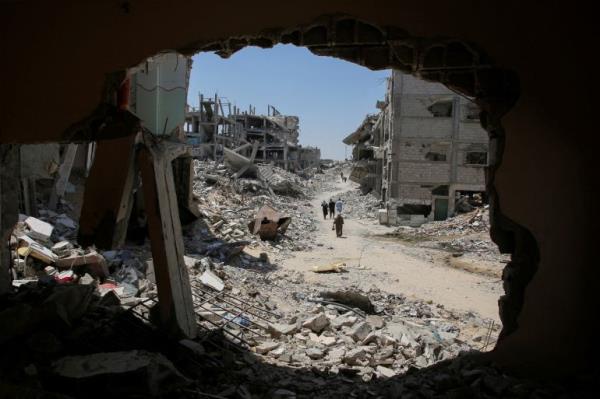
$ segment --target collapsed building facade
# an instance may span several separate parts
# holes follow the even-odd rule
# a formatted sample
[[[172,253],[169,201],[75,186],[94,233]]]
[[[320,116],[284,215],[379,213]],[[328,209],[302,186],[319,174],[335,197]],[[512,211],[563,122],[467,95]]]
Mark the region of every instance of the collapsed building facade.
[[[368,116],[358,130],[344,139],[344,144],[354,144],[353,157],[356,163],[350,178],[360,182],[364,191],[373,191],[385,204],[385,212],[380,213],[380,219],[383,223],[417,225],[429,220],[443,220],[455,214],[457,200],[463,196],[477,194],[484,197],[485,187],[485,169],[488,159],[488,135],[479,122],[479,108],[470,100],[453,92],[439,83],[425,82],[405,73],[394,70],[389,80],[385,101],[377,103],[382,112],[375,116]]]
[[[282,115],[274,106],[268,106],[267,115],[257,115],[254,107],[250,106],[248,111],[242,112],[235,106],[228,102],[223,102],[216,93],[214,97],[206,98],[202,95],[198,96],[200,105],[197,109],[188,107],[186,115],[186,134],[195,154],[202,159],[227,160],[235,164],[241,164],[245,162],[266,163],[291,171],[298,171],[302,169],[317,167],[320,159],[320,149],[313,147],[304,147],[299,144],[300,129],[298,116]]]
[[[593,5],[558,2],[546,6],[500,1],[475,6],[471,1],[448,2],[316,2],[265,4],[239,3],[237,13],[231,13],[231,4],[174,1],[167,6],[131,1],[116,3],[57,2],[42,4],[26,1],[2,3],[2,47],[14,62],[3,63],[3,87],[1,128],[0,225],[5,242],[18,219],[18,200],[14,187],[18,186],[20,145],[44,142],[97,142],[95,166],[102,152],[109,154],[97,173],[98,195],[89,197],[92,214],[107,215],[100,226],[113,230],[118,215],[135,135],[139,130],[139,122],[119,106],[117,93],[126,69],[168,47],[186,54],[213,50],[226,57],[247,45],[269,47],[282,42],[308,47],[313,53],[339,57],[374,69],[395,68],[445,85],[475,99],[481,110],[480,121],[490,138],[486,186],[490,202],[491,234],[501,251],[512,256],[503,273],[504,293],[498,300],[503,332],[493,351],[484,357],[513,372],[555,380],[580,376],[594,371],[598,348],[594,344],[597,316],[595,232],[598,222],[592,190],[595,172],[597,122],[594,111],[598,103],[595,64],[580,61],[594,46],[598,31]],[[150,188],[148,197],[161,202],[149,219],[149,230],[159,238],[167,226],[176,233],[173,214],[163,207],[166,189],[157,189],[168,163],[153,163],[146,150],[143,158]],[[30,95],[41,87],[54,96],[42,97],[43,105],[36,109],[38,120],[44,120],[44,129],[25,129],[23,122],[31,118]],[[172,250],[156,258],[171,262],[172,267],[160,262],[156,269],[175,277],[183,264],[182,255]],[[163,309],[179,310],[187,302],[171,299],[186,286],[175,284],[178,288],[166,293]],[[0,289],[8,290],[6,262],[3,256]],[[44,73],[33,67],[42,59],[54,61],[44,64]],[[194,24],[181,24],[191,15],[198,16]],[[563,198],[571,199],[573,206],[565,206]],[[160,30],[148,31],[148,26],[162,26]]]

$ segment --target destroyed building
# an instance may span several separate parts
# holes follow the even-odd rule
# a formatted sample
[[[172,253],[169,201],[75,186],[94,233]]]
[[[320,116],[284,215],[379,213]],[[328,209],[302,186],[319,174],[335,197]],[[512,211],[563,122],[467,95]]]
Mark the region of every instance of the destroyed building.
[[[320,149],[313,147],[304,147],[299,144],[299,120],[298,116],[283,115],[273,106],[269,105],[267,115],[256,115],[256,109],[250,105],[248,111],[243,112],[229,102],[225,102],[215,94],[214,98],[206,98],[200,93],[198,109],[189,106],[186,115],[186,134],[188,138],[188,143],[192,145],[194,154],[204,159],[220,160],[226,157],[232,164],[245,163],[245,158],[255,163],[267,163],[291,171],[317,167],[320,159]],[[258,143],[256,149],[252,148],[254,142]]]
[[[206,97],[202,94],[199,94],[199,107],[187,106],[185,120],[185,132],[187,137],[187,141],[192,147],[193,154],[200,159],[216,159],[220,154],[222,157],[222,148],[225,147],[231,148],[239,145],[245,138],[242,130],[242,126],[231,116],[237,113],[237,107],[233,106],[230,102],[225,101],[216,94],[212,97]]]
[[[374,191],[386,205],[386,212],[379,213],[382,223],[396,224],[419,225],[429,220],[443,220],[455,214],[457,199],[464,195],[477,194],[485,198],[485,168],[488,163],[488,135],[479,122],[479,108],[472,100],[457,94],[441,84],[424,81],[394,69],[389,79],[385,102],[377,104],[382,110],[377,116],[368,116],[356,131],[344,139],[344,144],[353,144],[353,158],[356,164],[350,177],[361,183],[365,191]]]

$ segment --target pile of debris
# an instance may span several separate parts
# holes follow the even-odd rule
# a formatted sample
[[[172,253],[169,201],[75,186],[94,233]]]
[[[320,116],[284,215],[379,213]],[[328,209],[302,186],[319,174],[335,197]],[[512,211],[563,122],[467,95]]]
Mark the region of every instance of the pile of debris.
[[[471,313],[461,313],[448,310],[442,306],[387,293],[375,288],[365,292],[354,286],[340,291],[320,291],[318,285],[305,283],[302,273],[278,270],[263,274],[230,266],[225,264],[220,264],[215,267],[224,281],[224,289],[246,304],[252,304],[258,309],[268,309],[271,314],[263,319],[258,332],[246,340],[246,345],[270,363],[282,366],[309,367],[328,373],[358,375],[363,381],[402,374],[412,368],[422,368],[456,356],[463,351],[491,349],[499,333],[499,326],[493,322]],[[252,316],[243,313],[236,316],[242,318]]]
[[[457,333],[452,330],[437,336],[442,330],[422,326],[441,322],[431,315],[421,314],[420,323],[408,321],[409,317],[393,320],[385,307],[380,316],[340,311],[338,305],[312,306],[313,313],[308,313],[294,322],[288,319],[266,324],[268,338],[254,340],[250,350],[231,345],[221,332],[229,324],[252,325],[244,313],[228,316],[224,327],[194,340],[169,340],[150,324],[147,316],[141,316],[133,310],[123,310],[116,301],[101,297],[89,286],[71,284],[48,287],[38,283],[23,284],[15,295],[0,301],[0,391],[3,397],[102,398],[110,395],[121,398],[158,397],[281,398],[382,397],[568,397],[564,386],[543,384],[511,376],[472,352],[464,353],[455,358],[440,361],[433,366],[420,368],[447,356],[444,342]],[[587,392],[595,379],[570,383],[569,391]],[[468,346],[461,342],[455,342],[456,349]],[[416,315],[427,307],[417,306]],[[255,299],[264,294],[254,292]],[[416,355],[418,361],[407,359]]]
[[[509,260],[509,255],[500,254],[497,246],[491,239],[489,235],[490,226],[489,221],[489,206],[485,205],[470,212],[457,215],[446,220],[429,222],[415,228],[407,226],[401,226],[388,235],[400,238],[406,241],[412,242],[421,247],[446,250],[457,256],[464,254],[471,254],[488,261],[504,263]]]
[[[348,217],[356,219],[368,219],[375,220],[378,216],[377,211],[382,208],[382,202],[376,197],[372,193],[362,194],[359,188],[357,188],[344,192],[338,196],[344,203],[344,209],[343,213]]]
[[[150,251],[142,247],[112,251],[98,252],[92,247],[84,249],[78,246],[75,240],[77,224],[65,214],[60,214],[47,210],[39,210],[40,218],[22,215],[11,235],[11,242],[13,285],[16,287],[37,281],[50,286],[69,283],[94,286],[101,297],[112,291],[124,306],[139,303],[142,298],[156,296],[156,288],[154,282],[146,279],[147,265],[139,259],[144,259],[143,253]]]
[[[216,239],[229,243],[247,241],[251,247],[268,249],[274,252],[301,250],[309,248],[314,244],[310,234],[318,228],[311,216],[311,206],[308,202],[298,204],[298,198],[270,193],[260,180],[244,178],[233,179],[227,166],[210,161],[195,161],[194,165],[195,171],[194,192],[198,208],[203,218],[204,226],[196,224],[192,228],[193,232],[187,235],[196,243],[188,242],[192,247],[202,241],[210,242]],[[285,229],[280,229],[278,234],[266,240],[260,240],[258,235],[249,227],[255,220],[261,209],[266,206],[274,210],[282,218],[288,218],[289,222]],[[303,181],[296,176],[297,181],[293,184],[302,189],[302,197],[307,197],[313,194],[308,182]],[[279,168],[272,167],[273,175],[270,179],[285,181],[286,172]]]
[[[462,235],[472,233],[489,232],[490,227],[489,218],[489,204],[472,211],[455,216],[442,221],[436,221],[424,224],[418,228],[412,229],[415,233],[423,236],[434,237],[456,235]]]

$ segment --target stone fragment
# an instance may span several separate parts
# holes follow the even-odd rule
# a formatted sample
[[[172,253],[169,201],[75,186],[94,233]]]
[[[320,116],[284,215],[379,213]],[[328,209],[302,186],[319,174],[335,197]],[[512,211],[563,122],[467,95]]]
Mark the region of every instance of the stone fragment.
[[[212,288],[219,292],[224,289],[224,284],[223,280],[219,278],[216,274],[209,270],[205,270],[204,272],[198,279],[202,284]]]
[[[318,342],[321,344],[328,347],[335,345],[336,341],[337,341],[335,337],[325,336],[321,335],[320,337],[319,335]]]
[[[314,360],[316,360],[320,359],[324,357],[324,353],[323,350],[316,348],[310,348],[306,351],[306,355],[310,358]]]
[[[331,323],[327,317],[323,312],[319,314],[314,316],[308,319],[304,322],[302,326],[309,329],[315,333],[319,333],[325,329]]]
[[[338,362],[340,362],[343,358],[346,352],[346,350],[342,347],[336,347],[338,348],[331,349],[328,353],[328,358],[333,361]]]
[[[64,380],[63,387],[92,386],[96,389],[103,389],[103,387],[110,387],[109,391],[116,397],[132,396],[158,396],[186,385],[191,382],[179,372],[170,361],[161,354],[138,350],[122,352],[97,353],[89,355],[73,356],[64,357],[52,363],[52,373]]]
[[[28,216],[24,221],[28,228],[27,235],[34,239],[45,241],[49,240],[50,237],[54,228],[52,225],[34,217]]]
[[[379,376],[386,378],[390,378],[396,375],[396,373],[392,369],[379,365],[376,367],[376,371]]]
[[[362,341],[368,336],[372,329],[370,325],[366,322],[361,322],[355,326],[350,330],[348,335],[349,335],[356,341]]]
[[[274,338],[279,338],[283,335],[289,335],[293,334],[299,330],[297,324],[285,324],[273,323],[268,325],[268,333]]]
[[[376,315],[367,315],[366,320],[372,327],[376,329],[380,329],[384,327],[385,325],[385,321],[383,317]]]
[[[281,344],[278,342],[267,341],[255,347],[256,353],[261,354],[266,354],[275,349]]]
[[[349,365],[359,365],[359,361],[365,359],[366,357],[366,352],[361,348],[355,348],[345,353],[343,357],[343,362]]]
[[[362,342],[362,345],[367,345],[374,342],[378,342],[378,341],[380,337],[380,332],[378,331],[373,331],[367,335]]]
[[[396,339],[388,335],[382,334],[380,337],[379,342],[381,345],[386,346],[390,346],[395,344],[396,343]]]

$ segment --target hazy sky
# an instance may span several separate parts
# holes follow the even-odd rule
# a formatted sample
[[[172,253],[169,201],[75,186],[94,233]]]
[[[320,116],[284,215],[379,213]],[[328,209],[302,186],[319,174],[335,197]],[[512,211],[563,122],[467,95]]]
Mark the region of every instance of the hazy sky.
[[[197,106],[199,93],[213,97],[216,91],[220,97],[225,97],[243,110],[247,110],[250,103],[254,106],[257,114],[267,114],[267,105],[274,105],[282,114],[297,115],[300,119],[300,144],[319,146],[323,158],[344,159],[346,146],[340,141],[356,129],[367,113],[376,113],[375,103],[384,97],[389,71],[371,71],[366,68],[341,60],[313,55],[307,49],[290,45],[278,45],[271,49],[245,48],[228,59],[222,59],[214,54],[202,53],[194,56],[188,99],[190,105]]]

